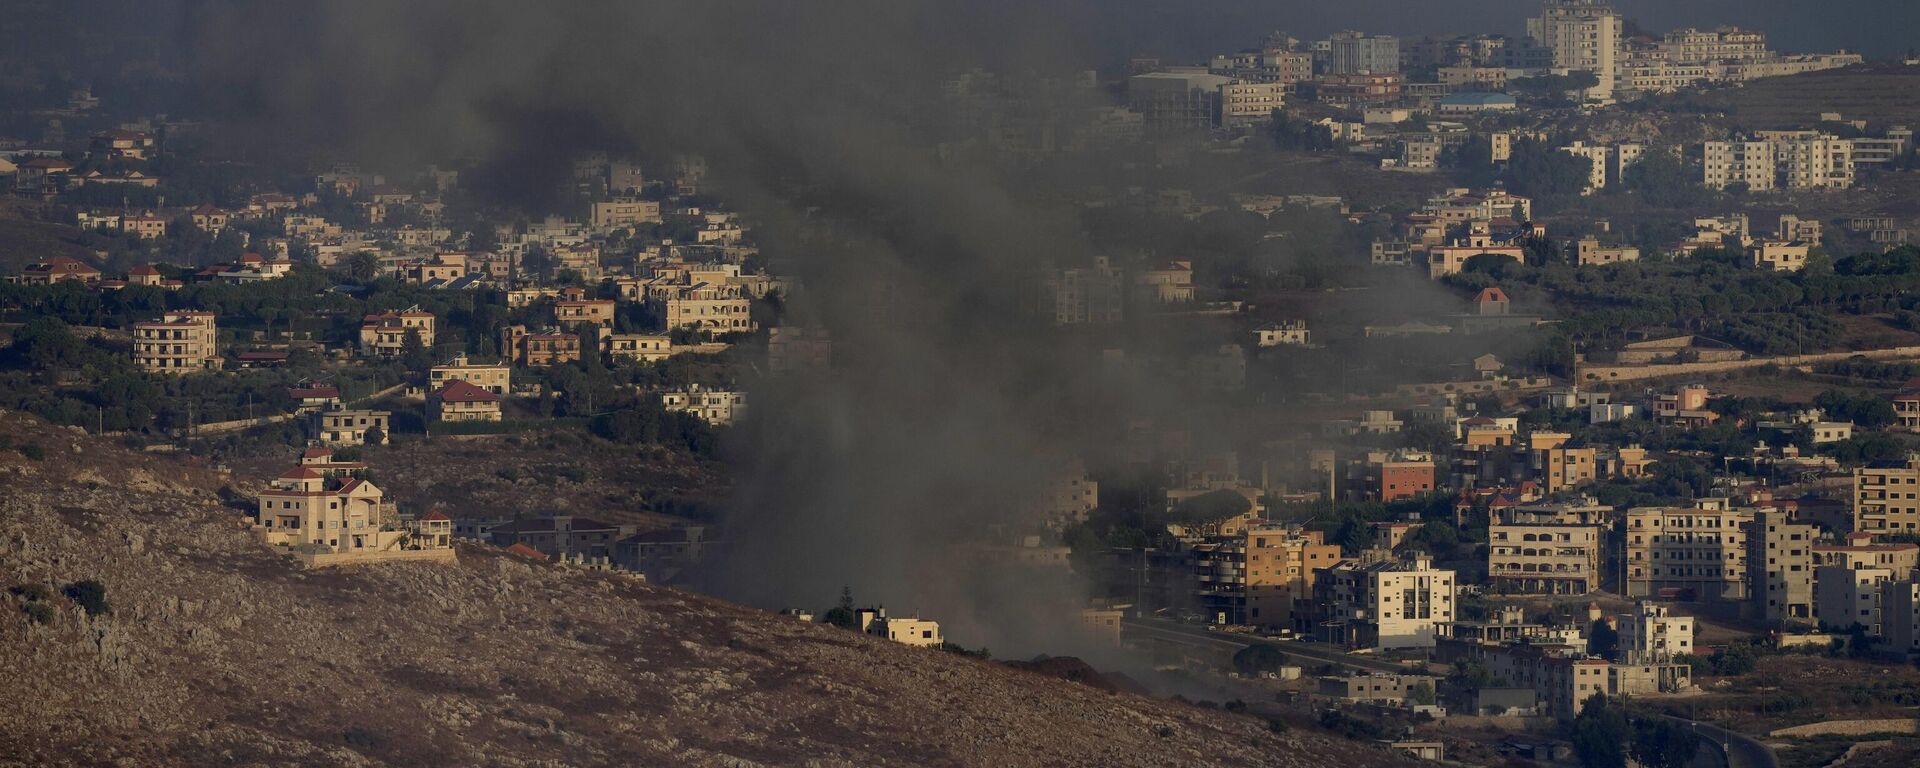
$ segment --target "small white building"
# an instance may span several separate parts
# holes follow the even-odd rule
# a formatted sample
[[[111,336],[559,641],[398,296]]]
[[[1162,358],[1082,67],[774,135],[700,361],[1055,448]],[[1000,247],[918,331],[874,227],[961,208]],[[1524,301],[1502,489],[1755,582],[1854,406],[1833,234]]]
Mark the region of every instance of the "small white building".
[[[746,394],[742,392],[706,389],[695,383],[685,389],[663,392],[660,397],[666,411],[690,413],[715,426],[727,425],[746,416]]]
[[[1630,663],[1664,663],[1679,654],[1693,654],[1696,622],[1693,617],[1671,615],[1666,606],[1647,602],[1636,603],[1634,611],[1621,617],[1621,626],[1618,631],[1621,652]]]
[[[1305,322],[1301,320],[1291,320],[1267,325],[1256,329],[1255,334],[1257,346],[1267,348],[1284,345],[1308,347],[1311,342],[1310,332]]]
[[[903,617],[888,617],[884,608],[863,608],[856,611],[857,626],[861,632],[884,637],[895,642],[918,647],[934,647],[944,644],[938,623],[931,620]]]

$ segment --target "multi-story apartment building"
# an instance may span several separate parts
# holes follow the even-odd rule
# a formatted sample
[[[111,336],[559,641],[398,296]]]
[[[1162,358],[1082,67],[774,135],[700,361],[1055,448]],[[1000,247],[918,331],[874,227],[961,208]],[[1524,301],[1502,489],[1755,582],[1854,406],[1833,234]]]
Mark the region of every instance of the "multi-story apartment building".
[[[460,353],[446,364],[434,366],[429,370],[429,388],[437,389],[453,381],[465,381],[503,398],[511,393],[511,366],[505,363],[487,364],[470,362],[466,354]]]
[[[1624,172],[1644,156],[1646,146],[1638,143],[1622,143],[1614,145],[1590,145],[1579,140],[1569,145],[1561,147],[1560,151],[1588,160],[1591,165],[1586,192],[1590,193],[1624,181]]]
[[[1601,525],[1588,523],[1537,522],[1533,515],[1506,510],[1489,528],[1488,578],[1497,591],[1551,594],[1584,594],[1600,589],[1602,584],[1603,541]]]
[[[1904,579],[1916,569],[1920,569],[1920,544],[1908,542],[1892,543],[1871,543],[1868,534],[1849,534],[1849,539],[1857,539],[1867,543],[1829,544],[1817,544],[1812,548],[1816,567],[1835,566],[1849,568],[1880,568],[1887,569]]]
[[[1624,661],[1639,664],[1667,662],[1680,655],[1691,655],[1694,651],[1694,644],[1696,623],[1693,617],[1672,615],[1665,605],[1642,601],[1635,604],[1634,610],[1620,617],[1619,639]]]
[[[1405,560],[1348,561],[1323,571],[1315,581],[1314,594],[1326,616],[1316,630],[1324,639],[1353,646],[1391,649],[1434,646],[1437,625],[1454,620],[1455,571],[1435,568],[1428,556],[1418,555]]]
[[[365,315],[359,337],[361,355],[373,357],[394,357],[404,352],[407,337],[411,334],[416,335],[423,346],[430,350],[435,343],[435,316],[415,306],[405,310]]]
[[[1271,119],[1273,111],[1283,108],[1289,85],[1277,82],[1250,82],[1237,80],[1219,87],[1220,125],[1228,128],[1252,126],[1264,124]]]
[[[656,201],[627,198],[619,198],[614,200],[593,203],[589,218],[595,228],[615,227],[639,224],[657,224],[663,222],[660,203]]]
[[[220,365],[217,324],[213,312],[177,311],[167,313],[159,320],[134,324],[133,328],[134,360],[141,368],[150,372],[176,374],[218,369]]]
[[[1340,547],[1324,543],[1322,532],[1283,527],[1251,526],[1235,534],[1192,544],[1197,603],[1211,623],[1306,630],[1311,614],[1311,599],[1318,569],[1329,568],[1340,561]]]
[[[1852,141],[1814,131],[1760,131],[1748,140],[1705,142],[1703,146],[1703,183],[1710,188],[1723,189],[1732,184],[1743,184],[1750,190],[1827,188],[1844,189],[1852,186],[1856,177]]]
[[[747,405],[745,392],[707,389],[695,384],[683,389],[672,390],[661,393],[661,403],[667,411],[690,413],[713,425],[726,425],[744,417]]]
[[[1588,99],[1610,101],[1614,95],[1619,60],[1622,54],[1622,17],[1610,6],[1587,0],[1548,0],[1541,16],[1527,20],[1527,34],[1536,47],[1552,50],[1552,67],[1592,72],[1600,82],[1585,93]]]
[[[1852,153],[1852,141],[1816,131],[1759,131],[1755,137],[1773,144],[1775,161],[1786,188],[1797,189],[1820,188],[1837,189],[1851,188],[1855,179],[1855,168]]]
[[[1328,42],[1325,71],[1330,74],[1395,73],[1400,71],[1401,60],[1399,39],[1393,36],[1379,35],[1365,35],[1356,31],[1344,31],[1332,35]]]
[[[616,302],[610,299],[602,300],[557,300],[553,305],[554,318],[556,326],[562,329],[572,329],[578,326],[594,326],[606,331],[613,327],[616,307]]]
[[[1657,49],[1666,60],[1683,64],[1702,64],[1738,61],[1756,61],[1773,57],[1773,52],[1767,48],[1765,33],[1730,27],[1723,27],[1710,31],[1687,28],[1668,32],[1657,45]]]
[[[1920,650],[1920,580],[1906,579],[1894,579],[1880,584],[1880,598],[1881,622],[1880,645],[1883,649],[1904,655]]]
[[[692,285],[679,287],[657,303],[667,329],[688,329],[718,333],[752,332],[757,326],[751,317],[751,301],[736,286],[697,283]]]
[[[1724,189],[1731,185],[1740,184],[1753,191],[1771,190],[1777,186],[1777,167],[1773,143],[1765,141],[1710,141],[1703,144],[1703,185],[1713,189]]]
[[[1920,534],[1920,466],[1909,460],[1872,462],[1853,471],[1853,531],[1877,534]]]
[[[1583,447],[1568,445],[1571,436],[1564,433],[1536,433],[1528,437],[1528,467],[1544,493],[1551,494],[1593,482],[1599,477],[1598,449],[1591,447]]]
[[[1635,508],[1626,512],[1625,543],[1626,596],[1635,598],[1658,596],[1685,597],[1691,595],[1694,599],[1742,601],[1747,597],[1747,530],[1754,517],[1751,510],[1684,508]]]
[[[1814,621],[1814,542],[1820,531],[1817,525],[1793,522],[1787,514],[1779,511],[1761,510],[1753,513],[1747,536],[1748,547],[1747,568],[1751,582],[1749,592],[1756,617],[1769,622],[1809,624]]]
[[[1105,257],[1097,257],[1091,266],[1056,270],[1040,282],[1038,294],[1041,314],[1060,325],[1096,325],[1118,323],[1123,315],[1123,292],[1121,275]]]
[[[582,355],[580,338],[577,334],[546,331],[532,333],[524,326],[510,326],[502,329],[500,348],[503,358],[515,364],[527,367],[541,367],[578,361]]]
[[[1883,584],[1906,579],[1897,577],[1894,570],[1880,567],[1850,567],[1842,565],[1818,565],[1814,571],[1814,621],[1835,630],[1844,631],[1857,624],[1865,628],[1871,636],[1882,636],[1884,632],[1882,598]]]
[[[1205,129],[1213,125],[1217,115],[1222,87],[1232,83],[1232,78],[1201,71],[1165,71],[1134,75],[1128,79],[1127,90],[1130,108],[1142,115],[1145,130],[1150,133]]]

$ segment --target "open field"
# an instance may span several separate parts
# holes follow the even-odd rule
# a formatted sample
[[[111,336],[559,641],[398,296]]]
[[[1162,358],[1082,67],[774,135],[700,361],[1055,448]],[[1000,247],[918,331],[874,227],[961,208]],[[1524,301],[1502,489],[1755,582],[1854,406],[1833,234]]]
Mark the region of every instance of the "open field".
[[[1920,67],[1888,66],[1866,66],[1757,80],[1736,88],[1718,89],[1702,95],[1699,102],[1726,110],[1733,125],[1750,130],[1781,129],[1811,126],[1823,112],[1840,112],[1848,120],[1863,119],[1875,124],[1920,124]]]

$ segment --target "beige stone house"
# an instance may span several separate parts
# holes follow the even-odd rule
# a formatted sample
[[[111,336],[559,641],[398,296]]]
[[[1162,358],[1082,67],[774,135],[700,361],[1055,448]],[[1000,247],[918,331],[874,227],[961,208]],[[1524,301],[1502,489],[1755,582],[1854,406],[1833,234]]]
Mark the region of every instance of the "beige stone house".
[[[258,495],[254,531],[268,545],[281,548],[310,566],[393,560],[452,560],[452,523],[444,514],[434,513],[413,521],[400,520],[377,486],[350,473],[324,474],[305,462],[285,472]]]
[[[498,422],[502,418],[501,397],[467,381],[453,380],[431,393],[428,398],[429,412],[432,420],[442,422],[466,422],[477,421]]]

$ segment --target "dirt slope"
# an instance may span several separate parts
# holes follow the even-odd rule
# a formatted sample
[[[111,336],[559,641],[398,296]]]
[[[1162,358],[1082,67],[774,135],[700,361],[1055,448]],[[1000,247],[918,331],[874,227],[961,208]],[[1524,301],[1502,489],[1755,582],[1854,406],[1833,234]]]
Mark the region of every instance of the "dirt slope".
[[[400,565],[305,573],[253,542],[237,511],[217,501],[225,477],[187,460],[140,455],[12,413],[0,413],[0,434],[40,450],[0,449],[0,587],[51,586],[51,623],[32,622],[25,595],[0,593],[0,765],[869,766],[877,765],[1140,766],[1396,764],[1385,752],[1312,732],[1271,733],[1258,720],[1088,687],[938,651],[914,649],[612,576],[535,565],[483,549],[462,549],[458,566]],[[58,592],[82,578],[103,581],[112,613],[92,618]]]

